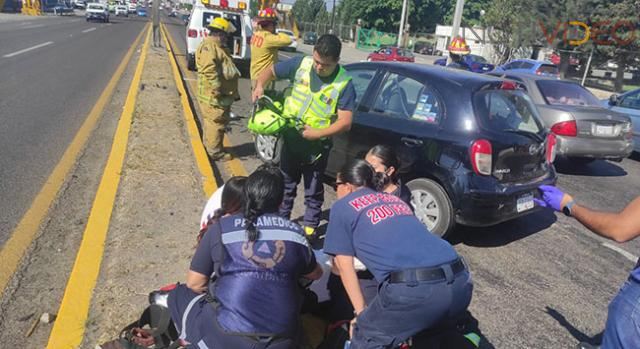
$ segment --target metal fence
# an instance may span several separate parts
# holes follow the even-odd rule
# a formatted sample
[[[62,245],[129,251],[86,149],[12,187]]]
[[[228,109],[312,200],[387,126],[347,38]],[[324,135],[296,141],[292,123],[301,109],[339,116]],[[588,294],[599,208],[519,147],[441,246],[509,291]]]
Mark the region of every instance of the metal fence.
[[[339,37],[343,41],[355,41],[355,35],[356,25],[342,25],[336,24],[332,27],[329,23],[319,23],[299,22],[298,25],[298,30],[302,36],[307,32],[314,32],[319,35],[328,34],[333,34]]]

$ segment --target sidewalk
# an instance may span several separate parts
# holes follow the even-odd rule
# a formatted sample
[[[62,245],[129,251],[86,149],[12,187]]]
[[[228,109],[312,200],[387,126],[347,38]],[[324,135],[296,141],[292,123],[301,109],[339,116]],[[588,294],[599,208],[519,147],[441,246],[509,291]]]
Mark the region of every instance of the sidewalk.
[[[128,143],[127,152],[112,218],[110,224],[99,279],[93,295],[82,348],[93,348],[98,344],[117,337],[121,328],[137,318],[148,304],[147,296],[149,292],[167,284],[179,281],[184,282],[195,244],[195,238],[198,231],[200,214],[205,202],[203,188],[185,127],[183,111],[166,49],[150,47],[145,62]]]

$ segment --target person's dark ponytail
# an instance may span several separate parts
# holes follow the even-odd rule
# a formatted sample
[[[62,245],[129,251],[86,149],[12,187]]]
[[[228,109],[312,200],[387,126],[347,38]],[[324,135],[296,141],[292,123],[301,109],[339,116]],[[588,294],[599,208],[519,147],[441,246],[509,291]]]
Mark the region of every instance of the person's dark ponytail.
[[[339,172],[339,179],[344,182],[351,184],[357,187],[367,187],[380,192],[385,185],[385,173],[377,173],[369,163],[361,159],[354,159],[345,164]]]
[[[264,165],[260,167],[247,178],[244,189],[244,217],[246,221],[245,229],[247,233],[247,239],[253,242],[259,238],[259,231],[256,225],[258,218],[262,215],[268,213],[276,213],[283,199],[284,191],[284,182],[282,174],[278,168],[268,165]]]

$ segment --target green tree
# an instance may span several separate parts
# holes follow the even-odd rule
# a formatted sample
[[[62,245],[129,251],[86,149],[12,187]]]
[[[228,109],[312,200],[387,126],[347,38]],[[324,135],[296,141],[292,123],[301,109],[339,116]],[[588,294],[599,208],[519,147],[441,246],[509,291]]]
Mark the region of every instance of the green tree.
[[[535,5],[529,0],[496,0],[491,3],[482,19],[483,25],[489,29],[489,38],[493,46],[494,51],[497,57],[496,63],[501,64],[513,58],[517,55],[522,55],[532,47],[537,44],[537,32],[535,19],[536,15]]]

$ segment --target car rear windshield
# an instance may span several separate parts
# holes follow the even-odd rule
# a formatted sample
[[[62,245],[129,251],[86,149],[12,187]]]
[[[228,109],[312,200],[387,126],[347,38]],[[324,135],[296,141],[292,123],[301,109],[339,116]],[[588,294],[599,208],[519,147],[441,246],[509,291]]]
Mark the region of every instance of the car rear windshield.
[[[225,13],[224,18],[228,20],[233,24],[236,30],[231,36],[241,36],[243,27],[242,24],[242,19],[239,14],[231,13]],[[221,13],[211,12],[204,12],[203,17],[202,24],[204,28],[207,28],[209,24],[213,19],[221,16]]]
[[[558,75],[559,73],[557,66],[548,64],[543,64],[536,70],[539,71],[541,74]]]
[[[548,104],[553,105],[569,105],[592,106],[600,106],[600,103],[596,97],[587,90],[577,84],[570,82],[554,80],[538,80],[536,83]]]
[[[101,5],[89,5],[89,9],[94,9],[95,11],[95,9],[99,10],[103,10],[105,8]]]
[[[509,132],[518,131],[538,134],[543,128],[539,121],[539,117],[533,103],[528,95],[521,90],[499,90],[485,90],[477,93],[474,98],[474,105],[476,112],[477,119],[483,128],[495,131],[505,131]]]

